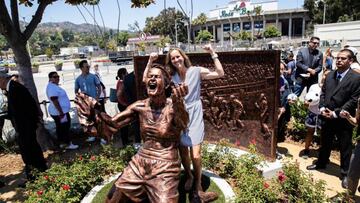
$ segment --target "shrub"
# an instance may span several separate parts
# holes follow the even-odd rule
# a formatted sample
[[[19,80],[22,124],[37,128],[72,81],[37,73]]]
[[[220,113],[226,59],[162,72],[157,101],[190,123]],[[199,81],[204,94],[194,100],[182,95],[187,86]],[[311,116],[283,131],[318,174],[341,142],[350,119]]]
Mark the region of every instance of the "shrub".
[[[311,174],[306,174],[300,170],[298,163],[292,163],[288,162],[283,165],[283,172],[279,173],[278,177],[278,181],[280,185],[282,191],[290,202],[312,202],[317,203],[326,202],[325,189],[325,182],[321,180],[322,181],[314,181]]]
[[[307,114],[307,107],[305,106],[303,101],[297,100],[295,103],[290,105],[291,115],[292,115],[291,124],[290,123],[288,130],[289,134],[293,137],[294,140],[299,140],[303,139],[306,133],[305,119]]]
[[[37,62],[33,62],[32,64],[32,68],[38,68],[40,64]]]
[[[58,163],[53,164],[46,172],[38,174],[37,179],[33,182],[28,184],[26,188],[28,196],[27,202],[79,202],[87,193],[92,188],[103,180],[104,176],[107,176],[116,172],[122,171],[127,162],[134,154],[135,150],[130,146],[121,150],[105,146],[99,155],[89,154],[80,155],[68,162]]]
[[[75,60],[74,61],[75,68],[78,68],[76,69],[80,68],[79,65],[79,64],[81,60],[77,60],[79,59]]]
[[[58,60],[54,62],[56,63],[53,65],[58,66],[62,66],[63,65],[63,61],[62,60]]]

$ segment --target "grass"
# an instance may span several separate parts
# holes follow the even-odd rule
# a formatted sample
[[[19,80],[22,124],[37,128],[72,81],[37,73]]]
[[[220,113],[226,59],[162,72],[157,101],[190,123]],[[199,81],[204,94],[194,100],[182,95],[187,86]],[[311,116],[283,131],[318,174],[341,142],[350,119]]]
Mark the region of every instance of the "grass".
[[[204,190],[209,191],[216,192],[219,196],[219,198],[213,203],[223,203],[225,202],[225,198],[223,194],[217,185],[212,181],[211,181],[209,177],[203,175],[202,178],[202,183]],[[111,188],[114,182],[114,180],[103,187],[97,194],[94,198],[92,202],[93,203],[103,203],[108,192]],[[184,176],[182,173],[179,185],[179,192],[180,194],[179,203],[189,203],[188,196],[188,194],[185,194],[183,187],[185,180]]]

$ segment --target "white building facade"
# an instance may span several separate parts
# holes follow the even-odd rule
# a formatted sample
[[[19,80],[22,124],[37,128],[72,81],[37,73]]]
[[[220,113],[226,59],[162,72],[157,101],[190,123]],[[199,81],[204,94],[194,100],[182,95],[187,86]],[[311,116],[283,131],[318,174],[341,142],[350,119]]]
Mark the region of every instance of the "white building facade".
[[[334,23],[315,25],[314,28],[314,35],[320,37],[321,41],[324,42],[323,46],[332,46],[336,45],[340,47],[342,47],[347,44],[351,46],[355,47],[360,50],[360,21],[351,21],[349,22]]]
[[[255,37],[265,30],[265,28],[271,25],[276,26],[281,33],[281,36],[288,37],[289,40],[294,37],[299,38],[304,38],[306,26],[310,20],[308,15],[308,11],[302,8],[286,9],[278,10],[278,0],[237,0],[235,1],[230,1],[227,5],[209,11],[207,15],[207,21],[205,25],[197,26],[193,26],[193,36],[196,36],[199,31],[206,29],[213,35],[216,42],[221,42],[222,45],[225,42],[232,44],[232,36],[239,32],[244,31],[250,32]],[[256,13],[255,11],[257,7],[261,7],[261,13]]]

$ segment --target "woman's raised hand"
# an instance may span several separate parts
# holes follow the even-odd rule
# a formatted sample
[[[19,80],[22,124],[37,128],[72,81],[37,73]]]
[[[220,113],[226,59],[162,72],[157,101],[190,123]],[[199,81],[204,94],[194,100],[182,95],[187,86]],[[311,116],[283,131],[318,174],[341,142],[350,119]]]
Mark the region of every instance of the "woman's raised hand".
[[[211,54],[215,53],[214,52],[213,48],[212,48],[211,44],[206,44],[208,45],[204,45],[202,48],[207,52]]]
[[[150,53],[149,57],[149,61],[152,62],[154,62],[156,59],[157,61],[158,55],[156,52],[151,52],[153,53]]]

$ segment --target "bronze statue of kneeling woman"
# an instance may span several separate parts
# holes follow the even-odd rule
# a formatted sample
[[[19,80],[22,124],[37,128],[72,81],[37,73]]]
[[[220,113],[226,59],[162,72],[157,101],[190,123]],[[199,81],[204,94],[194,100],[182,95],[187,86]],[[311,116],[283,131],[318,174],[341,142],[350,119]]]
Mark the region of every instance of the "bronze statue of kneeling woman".
[[[183,85],[175,87],[170,87],[170,76],[161,65],[154,64],[148,73],[145,81],[148,97],[147,99],[137,101],[129,106],[123,111],[112,117],[103,112],[97,110],[98,103],[92,98],[80,93],[76,97],[76,101],[80,122],[87,130],[93,133],[100,132],[108,138],[120,128],[129,124],[135,119],[139,119],[141,135],[143,143],[137,154],[133,156],[129,164],[114,184],[107,196],[106,202],[126,202],[130,200],[134,202],[142,202],[146,200],[153,203],[177,203],[179,196],[178,187],[181,169],[178,149],[180,140],[180,133],[187,128],[189,117],[184,105],[183,96],[187,94],[187,87]],[[167,88],[172,88],[172,93],[170,98],[165,97]]]

